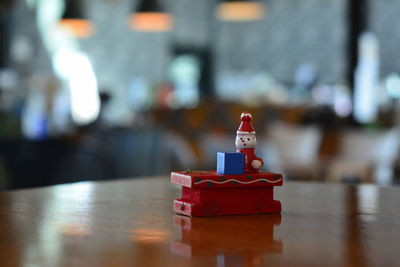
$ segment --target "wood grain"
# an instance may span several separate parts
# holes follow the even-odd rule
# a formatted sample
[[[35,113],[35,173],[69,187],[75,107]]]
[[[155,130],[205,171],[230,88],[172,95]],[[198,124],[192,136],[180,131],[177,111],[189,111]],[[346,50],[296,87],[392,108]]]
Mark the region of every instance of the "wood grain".
[[[275,198],[282,202],[282,214],[266,215],[191,218],[175,215],[172,210],[173,200],[179,196],[179,188],[170,184],[169,177],[133,179],[106,182],[90,182],[0,193],[0,266],[257,266],[262,265],[285,266],[313,266],[317,265],[334,266],[399,266],[400,238],[400,187],[379,187],[372,185],[349,186],[337,184],[303,183],[285,182],[282,188],[276,188]]]

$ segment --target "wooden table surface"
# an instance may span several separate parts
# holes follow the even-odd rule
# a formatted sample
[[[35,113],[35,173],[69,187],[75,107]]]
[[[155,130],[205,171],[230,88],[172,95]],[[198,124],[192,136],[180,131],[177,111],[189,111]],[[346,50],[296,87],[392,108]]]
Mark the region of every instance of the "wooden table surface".
[[[179,188],[169,183],[169,176],[160,178],[132,179],[107,182],[90,182],[0,193],[0,266],[217,266],[256,266],[261,265],[284,266],[313,266],[317,265],[336,266],[400,266],[400,187],[379,187],[371,185],[349,186],[338,184],[304,183],[286,182],[282,188],[275,188],[275,199],[282,200],[283,214],[194,218],[175,215],[172,210],[172,201],[180,195]]]

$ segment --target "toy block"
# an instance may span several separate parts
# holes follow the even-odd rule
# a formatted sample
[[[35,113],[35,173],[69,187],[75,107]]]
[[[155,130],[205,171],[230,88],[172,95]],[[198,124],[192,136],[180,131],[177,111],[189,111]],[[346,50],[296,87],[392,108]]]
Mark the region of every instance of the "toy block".
[[[175,212],[189,216],[209,216],[232,215],[256,214],[269,213],[279,213],[281,210],[281,202],[273,199],[273,187],[282,185],[282,175],[277,173],[261,172],[249,174],[235,175],[223,175],[219,174],[215,171],[187,171],[183,172],[171,172],[171,183],[182,186],[182,194],[181,198],[174,201],[173,208]]]
[[[217,157],[217,171],[192,171],[188,170],[181,172],[171,172],[171,183],[181,186],[182,197],[174,201],[173,206],[174,211],[180,214],[188,216],[206,216],[237,215],[271,213],[280,213],[282,208],[280,201],[274,200],[273,195],[273,187],[282,185],[283,179],[282,175],[278,173],[265,172],[259,169],[264,165],[263,159],[258,157],[255,153],[256,141],[255,131],[251,123],[252,115],[246,111],[241,114],[241,123],[236,133],[235,146],[236,144],[236,153],[228,153],[218,152]]]
[[[217,172],[218,174],[231,175],[237,175],[244,174],[244,154],[240,153],[230,153],[218,152],[217,155]]]

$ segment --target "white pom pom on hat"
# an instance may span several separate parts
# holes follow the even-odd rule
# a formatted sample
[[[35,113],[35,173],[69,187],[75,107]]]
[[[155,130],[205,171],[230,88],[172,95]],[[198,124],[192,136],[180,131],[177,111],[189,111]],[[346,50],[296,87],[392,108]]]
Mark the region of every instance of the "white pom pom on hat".
[[[248,112],[243,112],[241,115],[241,123],[237,131],[237,134],[254,134],[256,133],[251,123],[252,115]]]

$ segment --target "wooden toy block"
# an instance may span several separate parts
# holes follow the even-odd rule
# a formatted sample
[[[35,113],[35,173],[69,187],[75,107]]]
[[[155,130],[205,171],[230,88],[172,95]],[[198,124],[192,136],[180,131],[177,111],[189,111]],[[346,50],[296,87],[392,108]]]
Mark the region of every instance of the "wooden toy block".
[[[281,212],[281,203],[273,199],[273,186],[278,186],[282,185],[282,174],[263,172],[239,175],[221,175],[213,171],[195,171],[193,172],[173,172],[171,175],[171,183],[182,186],[182,197],[174,201],[173,207],[175,212],[189,216],[207,216],[230,215],[248,214],[277,213]]]
[[[244,172],[244,154],[240,153],[230,153],[218,152],[217,155],[217,172],[218,174],[227,175],[236,175],[243,174]]]
[[[241,114],[241,123],[237,131],[235,143],[237,149],[235,153],[224,153],[218,152],[217,159],[217,171],[195,171],[171,172],[171,183],[182,186],[182,197],[174,201],[173,208],[175,212],[189,216],[203,216],[236,215],[268,213],[279,213],[281,210],[281,203],[273,199],[273,187],[282,185],[283,178],[281,174],[266,172],[260,170],[264,163],[262,159],[256,156],[255,152],[256,142],[255,132],[251,123],[252,115],[246,111]]]

